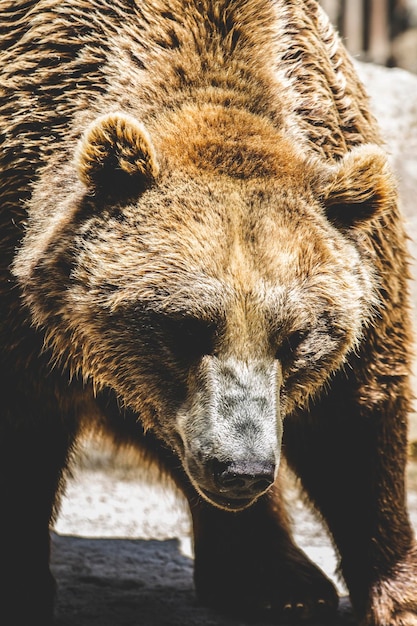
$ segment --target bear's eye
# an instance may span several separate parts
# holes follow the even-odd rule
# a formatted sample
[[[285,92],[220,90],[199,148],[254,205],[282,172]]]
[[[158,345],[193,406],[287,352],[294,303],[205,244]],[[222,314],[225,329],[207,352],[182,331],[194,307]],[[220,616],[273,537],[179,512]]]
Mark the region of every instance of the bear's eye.
[[[170,342],[173,353],[180,358],[188,360],[194,360],[208,354],[212,354],[214,345],[215,325],[200,319],[186,318],[171,319],[169,323],[170,329]]]
[[[284,338],[281,344],[276,352],[276,358],[283,363],[290,360],[295,354],[302,344],[306,338],[308,333],[304,330],[298,330],[291,333]]]

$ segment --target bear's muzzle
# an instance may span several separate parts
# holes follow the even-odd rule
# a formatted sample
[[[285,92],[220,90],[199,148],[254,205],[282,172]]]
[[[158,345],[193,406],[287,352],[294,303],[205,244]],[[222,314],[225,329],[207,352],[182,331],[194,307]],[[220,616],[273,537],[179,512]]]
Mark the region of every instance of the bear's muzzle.
[[[194,487],[207,500],[218,507],[235,510],[245,508],[266,492],[275,480],[279,464],[282,432],[282,425],[279,410],[279,392],[280,374],[279,365],[273,361],[242,361],[230,358],[224,359],[214,356],[205,356],[191,379],[188,396],[177,415],[177,428],[183,444],[183,465]]]

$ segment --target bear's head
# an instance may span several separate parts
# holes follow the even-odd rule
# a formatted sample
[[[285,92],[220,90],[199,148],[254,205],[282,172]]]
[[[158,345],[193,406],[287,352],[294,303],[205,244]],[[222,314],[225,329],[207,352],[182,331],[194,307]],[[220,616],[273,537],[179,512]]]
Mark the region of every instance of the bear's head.
[[[273,127],[272,123],[243,111],[211,105],[185,108],[154,124],[149,134],[137,120],[118,112],[95,119],[82,136],[74,160],[54,169],[51,186],[33,198],[33,207],[42,197],[43,207],[34,211],[14,268],[35,324],[42,328],[54,358],[99,388],[110,388],[166,446],[175,451],[197,492],[216,506],[236,510],[247,507],[273,484],[280,459],[281,439],[285,420],[323,390],[357,346],[378,305],[378,283],[369,236],[374,221],[381,220],[396,196],[385,158],[377,146],[360,145],[334,163],[323,162]]]

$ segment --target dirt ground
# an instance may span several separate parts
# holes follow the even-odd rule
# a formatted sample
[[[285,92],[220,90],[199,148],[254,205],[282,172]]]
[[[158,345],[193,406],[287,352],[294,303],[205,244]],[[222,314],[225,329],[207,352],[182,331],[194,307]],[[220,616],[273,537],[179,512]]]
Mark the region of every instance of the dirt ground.
[[[243,626],[251,622],[227,618],[198,605],[193,590],[193,568],[189,518],[185,501],[168,482],[152,484],[142,479],[140,473],[131,468],[124,468],[112,463],[106,468],[97,469],[80,467],[69,484],[52,540],[53,570],[58,582],[57,626],[192,626]],[[329,540],[321,525],[296,497],[296,490],[292,487],[289,491],[296,539],[315,562],[337,582],[334,575],[336,560]],[[334,626],[354,624],[348,602],[345,598],[341,603],[340,615]],[[345,591],[339,582],[340,594],[344,595]],[[257,622],[258,626],[263,626],[269,622]]]
[[[67,536],[55,536],[53,541],[54,555],[54,571],[58,575],[59,589],[56,626],[249,626],[253,622],[228,618],[198,605],[193,591],[192,574],[192,561],[183,555],[176,539],[164,540],[90,539]],[[337,620],[333,622],[334,626],[355,625],[347,599],[343,597]],[[256,622],[257,626],[266,626],[272,622]]]
[[[194,594],[192,552],[189,517],[185,500],[168,481],[160,483],[152,475],[145,481],[139,471],[130,465],[109,461],[96,468],[94,459],[82,464],[69,482],[59,518],[52,536],[52,567],[58,583],[57,626],[248,626],[254,622],[228,618],[198,605]],[[335,575],[336,557],[326,531],[310,510],[304,506],[294,485],[290,485],[288,492],[289,508],[294,524],[294,532],[297,542],[337,585],[341,598],[338,617],[330,626],[351,626],[356,624],[342,583]],[[409,507],[414,526],[417,530],[417,463],[411,462],[409,469]],[[261,621],[256,626],[266,626],[271,622]]]

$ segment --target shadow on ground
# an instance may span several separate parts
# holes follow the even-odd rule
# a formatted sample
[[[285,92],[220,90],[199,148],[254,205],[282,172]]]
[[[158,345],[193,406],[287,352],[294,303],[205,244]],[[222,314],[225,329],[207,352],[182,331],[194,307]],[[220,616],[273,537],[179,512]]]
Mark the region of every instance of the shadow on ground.
[[[195,598],[192,579],[193,571],[192,560],[180,553],[180,543],[176,539],[166,541],[113,539],[88,539],[54,534],[52,536],[52,567],[58,583],[58,595],[56,611],[56,626],[240,626],[253,625],[253,622],[228,618],[199,606]],[[343,598],[337,620],[332,622],[333,626],[346,626],[355,624],[347,599]],[[257,626],[266,626],[272,622],[257,622]]]

